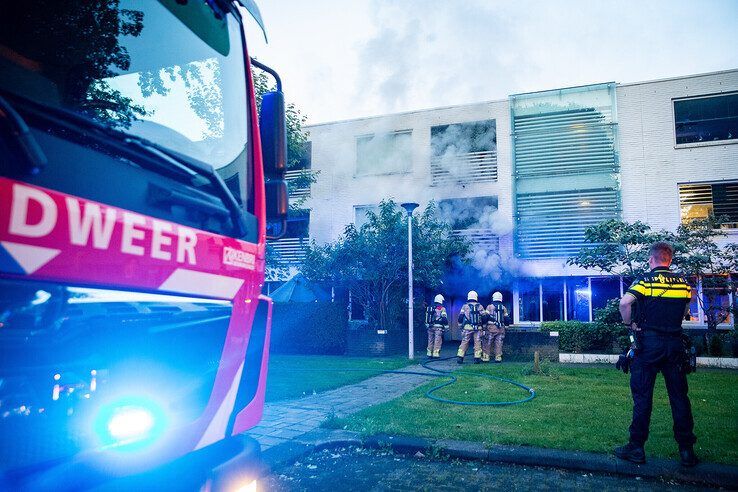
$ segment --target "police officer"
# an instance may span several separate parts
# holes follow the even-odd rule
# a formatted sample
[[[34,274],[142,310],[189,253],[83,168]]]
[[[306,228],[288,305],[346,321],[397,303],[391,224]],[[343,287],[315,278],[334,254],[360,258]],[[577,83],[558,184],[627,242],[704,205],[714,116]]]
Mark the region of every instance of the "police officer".
[[[457,363],[462,365],[469,342],[473,339],[474,343],[474,363],[480,363],[482,355],[481,337],[483,328],[486,323],[487,319],[486,313],[483,307],[478,301],[478,295],[476,291],[469,291],[467,298],[467,302],[462,308],[457,319],[462,329],[462,340],[457,353]]]
[[[443,340],[443,334],[444,328],[448,326],[447,312],[443,306],[444,298],[440,293],[434,297],[434,307],[429,307],[426,319],[428,336],[427,355],[430,358],[440,358],[440,352]]]
[[[620,301],[620,312],[624,323],[633,330],[637,342],[635,354],[630,365],[631,376],[630,383],[633,400],[633,413],[629,443],[615,449],[615,456],[636,463],[645,463],[644,445],[648,437],[654,387],[657,374],[661,372],[664,378],[672,411],[674,436],[679,446],[681,462],[684,466],[694,466],[698,461],[693,449],[696,438],[693,432],[694,425],[683,362],[684,351],[681,339],[682,330],[681,324],[691,298],[691,289],[684,277],[671,272],[669,268],[673,255],[673,247],[667,242],[655,242],[650,249],[649,267],[651,271],[631,285]],[[634,318],[633,306],[637,310]]]
[[[486,310],[489,316],[486,325],[486,330],[483,342],[483,347],[482,362],[490,362],[492,347],[494,347],[495,359],[496,363],[502,363],[502,347],[505,334],[505,320],[509,313],[503,303],[503,296],[501,292],[495,291],[492,297],[492,303],[488,305]]]

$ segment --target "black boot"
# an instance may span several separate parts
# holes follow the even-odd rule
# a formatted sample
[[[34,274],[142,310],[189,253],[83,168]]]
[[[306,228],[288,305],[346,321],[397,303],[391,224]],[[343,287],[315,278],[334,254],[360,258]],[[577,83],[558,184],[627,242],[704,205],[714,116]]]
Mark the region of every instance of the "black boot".
[[[679,452],[682,466],[688,467],[692,467],[698,464],[699,460],[694,452],[693,447],[689,446],[690,447],[681,447]]]
[[[623,446],[615,448],[614,453],[618,458],[634,463],[639,464],[645,463],[645,452],[643,447],[634,443],[630,442]]]
[[[475,358],[474,360],[474,364],[479,364],[481,363],[481,359],[479,358]]]
[[[459,356],[457,356],[457,364],[463,364],[464,358],[465,357]]]

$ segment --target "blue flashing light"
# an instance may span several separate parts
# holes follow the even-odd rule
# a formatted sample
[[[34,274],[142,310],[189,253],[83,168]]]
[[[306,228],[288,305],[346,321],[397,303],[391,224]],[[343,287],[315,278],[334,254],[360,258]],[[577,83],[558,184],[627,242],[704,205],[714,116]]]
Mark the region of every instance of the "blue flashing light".
[[[107,429],[110,436],[114,439],[120,442],[125,442],[133,440],[137,440],[148,437],[154,426],[154,416],[150,411],[144,408],[133,406],[126,406],[118,409],[109,420],[107,424]]]
[[[95,422],[95,430],[103,445],[128,450],[140,449],[151,444],[160,437],[166,426],[165,415],[159,406],[153,401],[143,398],[126,398],[117,400],[107,404],[100,409]]]

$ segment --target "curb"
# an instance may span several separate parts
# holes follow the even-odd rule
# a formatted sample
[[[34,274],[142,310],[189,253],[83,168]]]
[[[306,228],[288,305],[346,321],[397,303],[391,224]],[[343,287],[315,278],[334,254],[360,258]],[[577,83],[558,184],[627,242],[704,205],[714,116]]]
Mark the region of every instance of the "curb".
[[[275,446],[262,453],[263,463],[267,469],[289,464],[314,451],[339,447],[360,446],[377,449],[391,446],[397,453],[412,454],[434,448],[452,457],[501,463],[603,473],[634,477],[663,478],[729,489],[738,489],[738,467],[712,463],[701,463],[692,468],[684,468],[676,461],[652,457],[646,464],[640,465],[627,462],[606,454],[520,446],[495,445],[488,447],[476,442],[428,439],[416,437],[377,435],[364,438],[358,433],[347,431],[333,431],[325,429],[317,429],[286,443]]]
[[[565,363],[576,364],[580,363],[587,364],[607,364],[617,362],[619,355],[607,354],[589,354],[559,353],[559,363]],[[726,357],[706,357],[700,356],[696,358],[698,367],[705,367],[729,369],[738,369],[738,358]]]

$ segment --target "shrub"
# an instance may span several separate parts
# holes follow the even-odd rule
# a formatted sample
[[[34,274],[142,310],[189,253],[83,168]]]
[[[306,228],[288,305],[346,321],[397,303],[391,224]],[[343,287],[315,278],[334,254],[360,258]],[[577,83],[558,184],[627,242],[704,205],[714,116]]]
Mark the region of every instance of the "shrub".
[[[595,309],[593,315],[595,321],[611,325],[621,325],[622,319],[619,309],[619,299],[610,299],[603,308]]]
[[[285,354],[315,354],[328,355],[341,354],[345,353],[347,330],[347,315],[345,307],[342,303],[320,302],[312,303],[295,303],[275,304],[273,313],[271,343],[271,352]]]
[[[709,338],[708,347],[708,352],[710,356],[719,356],[723,355],[723,350],[724,344],[721,335],[714,335]]]
[[[689,335],[698,356],[723,357],[738,357],[738,333],[735,329],[724,332],[719,332],[708,336],[705,329],[688,329],[684,331]]]
[[[589,323],[578,321],[543,322],[540,328],[544,331],[558,331],[559,351],[566,353],[618,353],[627,343],[627,329],[619,324],[615,325],[604,323],[600,321]]]

